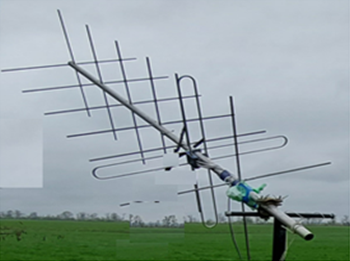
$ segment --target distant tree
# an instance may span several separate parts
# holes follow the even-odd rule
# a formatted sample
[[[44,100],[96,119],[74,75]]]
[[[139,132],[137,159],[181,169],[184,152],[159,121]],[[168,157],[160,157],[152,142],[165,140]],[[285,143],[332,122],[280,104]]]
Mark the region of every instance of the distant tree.
[[[59,219],[65,219],[69,220],[70,219],[74,219],[74,216],[72,212],[68,211],[65,211],[60,214],[58,216]]]
[[[175,215],[171,215],[170,218],[170,226],[175,227],[179,226],[178,225],[177,219]]]
[[[53,220],[58,218],[52,215],[48,215],[50,214],[47,215],[42,219]]]
[[[78,220],[86,220],[87,218],[87,214],[84,212],[80,212],[76,214],[77,221]]]
[[[89,215],[89,219],[92,220],[98,220],[99,218],[98,219],[98,214],[97,213],[93,213]]]
[[[125,213],[121,214],[123,215],[121,216],[116,213],[107,213],[106,216],[105,220],[106,219],[108,221],[124,221],[125,219],[126,214]],[[133,218],[132,214],[131,216],[129,214],[129,221],[131,217],[131,220]]]
[[[14,216],[14,212],[12,210],[8,210],[6,214],[6,218],[13,218]]]
[[[111,213],[110,215],[110,219],[113,221],[120,221],[121,219],[121,217],[116,213]]]
[[[346,226],[350,226],[350,222],[349,217],[348,215],[344,215],[341,221],[342,225]]]
[[[170,216],[165,216],[162,221],[162,225],[165,227],[169,227],[170,225]]]
[[[336,225],[336,219],[334,218],[330,220],[327,222],[327,225]]]
[[[184,220],[185,218],[185,222],[192,223],[196,223],[197,221],[197,219],[192,215],[187,215],[187,219],[185,216]]]
[[[28,216],[27,218],[32,219],[38,219],[39,218],[36,212],[31,212]]]
[[[140,227],[144,227],[145,225],[145,224],[142,219],[139,215],[136,215],[133,219],[132,226]]]
[[[110,221],[110,213],[106,213],[105,216],[105,220]]]
[[[168,227],[176,227],[178,225],[177,220],[175,215],[168,215],[170,216],[165,216],[162,221],[163,226]]]
[[[17,219],[24,217],[24,215],[21,211],[17,210],[15,210],[14,213],[14,218],[18,218]]]

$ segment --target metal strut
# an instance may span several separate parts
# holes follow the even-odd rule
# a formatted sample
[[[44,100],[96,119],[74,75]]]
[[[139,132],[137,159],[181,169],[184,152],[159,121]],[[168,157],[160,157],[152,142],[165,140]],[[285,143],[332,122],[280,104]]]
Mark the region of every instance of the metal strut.
[[[239,153],[237,135],[237,130],[236,126],[235,117],[234,105],[232,96],[229,97],[230,104],[232,124],[234,144],[236,159],[236,165],[239,182],[241,182],[242,178],[241,175],[241,171]],[[252,259],[251,258],[250,253],[250,249],[248,231],[246,218],[247,217],[243,216],[243,220],[245,239],[247,255],[248,260]],[[245,206],[242,200],[241,204],[241,208],[242,212],[245,212]]]

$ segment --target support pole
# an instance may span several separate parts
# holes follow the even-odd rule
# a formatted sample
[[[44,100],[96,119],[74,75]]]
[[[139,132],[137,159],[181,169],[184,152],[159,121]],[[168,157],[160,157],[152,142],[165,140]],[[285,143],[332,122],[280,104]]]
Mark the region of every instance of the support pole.
[[[276,218],[274,218],[273,238],[273,246],[272,261],[284,261],[284,257],[283,259],[281,259],[283,254],[284,254],[286,246],[286,229],[283,227],[281,222]]]

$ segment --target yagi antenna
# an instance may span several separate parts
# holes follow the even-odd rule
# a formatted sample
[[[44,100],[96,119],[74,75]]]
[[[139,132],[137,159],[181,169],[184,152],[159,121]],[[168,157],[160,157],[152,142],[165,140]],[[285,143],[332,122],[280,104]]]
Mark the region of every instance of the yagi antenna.
[[[92,59],[91,61],[76,61],[68,34],[61,12],[57,11],[69,55],[69,62],[65,63],[5,69],[1,72],[13,72],[23,70],[34,70],[69,66],[73,70],[77,83],[63,86],[50,86],[23,90],[23,93],[62,91],[74,88],[80,91],[82,107],[46,112],[46,116],[84,112],[90,118],[96,110],[106,110],[109,124],[109,128],[82,132],[67,135],[68,138],[83,137],[99,135],[112,135],[113,140],[119,140],[117,133],[134,130],[138,149],[117,154],[100,156],[90,159],[90,162],[117,161],[105,163],[95,166],[92,170],[93,176],[97,179],[103,180],[123,178],[163,170],[170,171],[172,167],[155,167],[110,175],[103,174],[103,171],[123,165],[139,163],[145,164],[149,161],[160,159],[165,154],[171,151],[178,154],[182,161],[178,167],[190,166],[191,170],[206,169],[209,182],[209,186],[200,186],[197,179],[193,189],[178,192],[178,195],[194,193],[202,222],[205,227],[212,228],[218,224],[217,200],[214,189],[218,187],[227,186],[228,208],[225,214],[228,218],[231,237],[240,258],[242,258],[234,234],[231,216],[241,216],[243,220],[247,257],[250,260],[250,249],[246,216],[258,216],[264,219],[274,217],[273,260],[284,260],[285,252],[285,227],[306,240],[312,240],[313,233],[292,218],[297,217],[307,217],[334,218],[335,215],[302,213],[296,214],[283,212],[278,207],[283,203],[283,198],[264,196],[260,194],[264,186],[255,189],[248,185],[247,181],[281,175],[329,165],[330,162],[316,164],[243,178],[241,169],[240,156],[279,149],[287,146],[288,140],[286,136],[280,135],[244,140],[240,138],[250,138],[251,136],[265,134],[265,130],[238,133],[235,119],[236,115],[232,96],[229,97],[229,112],[225,114],[207,116],[203,115],[196,80],[190,75],[174,75],[177,92],[177,96],[163,97],[158,97],[156,89],[156,83],[161,80],[168,80],[169,76],[156,76],[153,72],[150,59],[146,57],[145,62],[147,75],[135,78],[127,78],[126,68],[124,63],[136,61],[136,57],[123,58],[118,41],[113,42],[117,57],[113,59],[99,60],[90,28],[86,25],[86,31],[88,38]],[[233,132],[223,136],[208,137],[204,123],[229,120]],[[181,119],[162,119],[160,105],[168,102],[179,101]],[[159,134],[161,146],[149,148],[145,147],[141,138],[140,131],[148,128],[154,128]],[[146,83],[151,90],[151,98],[139,101],[133,101],[130,89],[132,83]],[[200,196],[202,190],[210,190],[211,200],[215,221],[211,224],[206,223],[203,211],[203,203]],[[133,125],[118,127],[118,118],[114,117],[112,109],[118,107],[126,107],[130,112]],[[112,63],[117,64],[121,73],[121,79],[103,80],[101,64]],[[90,106],[87,99],[86,88],[92,88],[96,86],[101,89],[103,104]],[[229,157],[235,157],[236,163],[236,175],[222,167],[217,161]],[[137,106],[149,103],[154,106],[155,118],[150,116]],[[274,141],[274,145],[246,150],[241,148],[246,144],[257,144]],[[189,117],[185,101],[193,101],[196,116]],[[184,95],[182,80],[190,81],[193,93]],[[195,122],[199,128],[200,139],[194,140],[190,126]],[[126,98],[121,95],[110,86],[116,84],[123,85],[126,94]],[[231,212],[232,199],[241,203],[241,212]],[[210,156],[214,150],[220,151],[224,147],[232,148],[232,152],[214,156]],[[181,134],[177,135],[168,128],[177,125],[182,127]],[[95,65],[96,76],[83,67],[87,65]],[[222,183],[214,184],[212,172],[220,179]],[[245,206],[257,211],[255,212],[245,212]],[[142,125],[136,121],[137,117],[143,119]],[[112,103],[108,100],[108,96],[117,102]],[[127,207],[131,202],[119,204]],[[146,201],[138,200],[133,203],[141,203]],[[170,141],[172,145],[167,144],[166,140]],[[90,81],[83,83],[83,79]],[[226,144],[217,144],[224,141]]]

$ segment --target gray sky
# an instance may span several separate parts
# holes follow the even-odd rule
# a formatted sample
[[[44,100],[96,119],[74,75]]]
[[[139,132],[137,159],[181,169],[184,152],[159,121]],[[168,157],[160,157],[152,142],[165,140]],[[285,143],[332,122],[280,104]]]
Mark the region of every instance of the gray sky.
[[[116,58],[114,40],[118,40],[124,57],[137,57],[136,61],[126,63],[127,77],[146,77],[145,57],[150,56],[154,76],[169,76],[168,80],[156,81],[158,97],[168,97],[176,94],[174,74],[195,76],[200,91],[203,114],[207,116],[229,113],[228,95],[235,97],[239,133],[267,129],[267,134],[255,138],[286,134],[289,144],[281,150],[241,156],[243,178],[271,172],[330,161],[332,165],[288,175],[251,182],[252,187],[267,183],[264,194],[288,196],[282,208],[289,211],[335,213],[339,218],[349,213],[349,10],[348,1],[332,1],[156,1],[0,1],[0,69],[39,65],[65,63],[70,60],[59,23],[56,9],[62,11],[77,62],[92,60],[84,24],[90,25],[99,59]],[[63,68],[1,73],[0,104],[0,154],[1,210],[18,209],[26,213],[36,211],[40,214],[58,214],[64,211],[98,213],[102,215],[109,212],[141,214],[145,220],[160,219],[165,215],[176,214],[180,220],[186,214],[197,215],[194,195],[176,196],[177,191],[191,188],[197,178],[201,186],[207,185],[206,171],[191,172],[189,167],[127,178],[104,181],[94,180],[90,171],[99,164],[90,163],[88,159],[138,150],[133,131],[117,133],[119,140],[114,142],[111,134],[67,139],[66,135],[109,128],[106,110],[94,111],[89,119],[84,112],[43,117],[44,112],[83,107],[79,89],[23,94],[22,90],[61,85],[76,84],[75,73],[68,67]],[[208,138],[231,134],[231,122],[222,120],[207,122]],[[149,84],[130,84],[133,100],[150,99]],[[132,122],[130,114],[125,108],[113,109],[113,117],[117,127],[127,126]],[[161,115],[164,120],[180,119],[178,104],[171,102],[163,105]],[[145,149],[161,145],[156,131],[142,130],[141,135]],[[89,106],[104,104],[101,91],[94,87],[86,87]],[[148,162],[146,167],[136,164],[111,169],[108,174],[161,166],[162,161]],[[104,80],[121,79],[121,73],[116,64],[102,66]],[[140,199],[163,201],[158,205],[152,204],[134,205],[128,208],[119,208],[120,203]],[[216,190],[219,212],[225,212],[226,206],[225,187]],[[231,158],[217,162],[235,174],[235,159]],[[191,125],[191,139],[200,139],[196,125]],[[234,152],[232,147],[209,154],[215,156]],[[206,217],[212,218],[211,204],[205,203]],[[143,105],[142,109],[154,116],[153,107]],[[170,128],[178,135],[182,126],[175,125]],[[112,85],[125,96],[123,85]],[[188,114],[193,116],[192,104],[188,102]],[[97,74],[93,66],[85,66],[91,73]],[[203,202],[210,202],[208,195],[203,192]],[[241,150],[245,151],[254,148],[242,145]],[[219,178],[214,177],[215,183],[220,183]],[[184,89],[190,85],[184,82]]]

